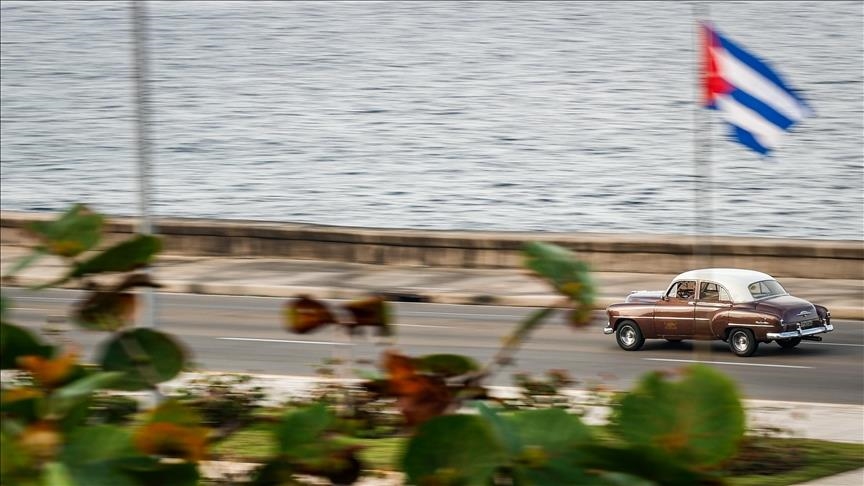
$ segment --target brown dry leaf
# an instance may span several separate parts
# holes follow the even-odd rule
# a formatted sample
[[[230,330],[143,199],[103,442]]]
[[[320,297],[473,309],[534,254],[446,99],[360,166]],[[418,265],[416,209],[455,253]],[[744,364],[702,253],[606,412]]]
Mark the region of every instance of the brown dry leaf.
[[[0,403],[8,403],[35,398],[40,398],[45,395],[43,391],[33,388],[28,388],[18,387],[4,390],[0,396]]]
[[[397,405],[405,418],[408,425],[416,425],[442,414],[453,404],[453,396],[443,379],[439,377],[418,374],[411,358],[388,350],[384,355],[383,367],[389,374],[389,380],[388,394],[397,397]]]
[[[153,422],[143,426],[136,431],[133,440],[136,448],[141,452],[152,455],[184,459],[191,462],[198,462],[206,456],[207,434],[207,429],[200,427],[186,426],[168,422]]]
[[[19,439],[19,445],[30,454],[41,461],[46,461],[51,460],[57,456],[62,446],[63,438],[55,423],[44,421],[40,421],[29,425],[24,429]]]
[[[36,382],[46,388],[52,389],[57,387],[63,385],[70,376],[75,368],[77,361],[77,353],[71,350],[56,358],[50,359],[35,355],[31,355],[18,357],[17,362],[19,368],[30,372]]]
[[[285,326],[288,331],[301,334],[306,333],[325,325],[338,322],[326,306],[326,305],[305,295],[301,295],[294,301],[286,304],[285,311]]]
[[[82,327],[93,330],[110,331],[115,331],[125,327],[133,322],[137,308],[137,296],[131,293],[107,291],[97,291],[90,294],[88,298],[79,303],[73,314],[73,320]]]
[[[393,333],[390,324],[390,316],[386,301],[382,296],[375,296],[364,299],[351,301],[344,306],[352,315],[354,319],[353,326],[368,326],[377,328],[380,336],[391,336]]]

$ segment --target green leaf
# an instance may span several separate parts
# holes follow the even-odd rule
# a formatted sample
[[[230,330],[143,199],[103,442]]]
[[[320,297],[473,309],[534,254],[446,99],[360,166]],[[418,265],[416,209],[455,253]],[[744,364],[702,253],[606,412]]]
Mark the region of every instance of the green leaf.
[[[48,405],[50,413],[57,415],[62,416],[82,402],[88,400],[96,390],[108,388],[122,378],[125,374],[118,372],[97,372],[72,382],[55,391],[48,400]]]
[[[469,357],[455,354],[433,354],[415,358],[414,363],[418,371],[430,373],[446,377],[450,377],[462,375],[470,372],[479,370],[480,366],[476,361]]]
[[[490,482],[494,471],[507,464],[507,455],[503,445],[496,437],[489,424],[482,417],[465,415],[439,416],[424,423],[407,445],[407,450],[402,462],[402,466],[411,484],[449,484],[471,486],[487,486]]]
[[[649,373],[634,390],[624,395],[612,416],[612,430],[632,445],[656,449],[668,457],[694,467],[714,465],[734,455],[745,431],[745,417],[735,384],[721,373],[707,366],[697,365],[683,369],[683,379],[677,382],[668,381],[661,373]]]
[[[279,451],[283,453],[290,454],[301,451],[304,447],[317,442],[334,420],[332,413],[322,404],[317,404],[312,406],[289,412],[284,414],[275,430]]]
[[[521,453],[523,446],[522,441],[512,422],[506,420],[493,409],[482,402],[477,402],[476,406],[481,415],[489,424],[497,439],[505,448],[508,453],[514,457]]]
[[[576,416],[556,407],[548,409],[519,411],[503,417],[517,432],[524,447],[536,446],[541,447],[553,455],[558,454],[566,454],[568,450],[592,440],[590,429]]]
[[[39,338],[28,330],[18,326],[4,322],[0,323],[0,369],[13,369],[17,368],[17,360],[19,356],[35,355],[48,358],[53,354],[53,347],[42,343]]]
[[[521,449],[515,460],[517,473],[528,480],[530,484],[541,486],[553,486],[561,484],[589,484],[589,476],[576,461],[577,447],[591,441],[590,431],[579,418],[560,409],[532,410],[517,412],[504,417],[520,437]]]
[[[600,471],[600,477],[604,480],[603,484],[611,486],[639,486],[656,484],[666,486],[688,486],[704,484],[721,484],[708,472],[702,472],[690,469],[690,465],[672,459],[657,449],[629,445],[614,447],[591,443],[580,448],[581,452],[577,459],[586,469]],[[641,478],[637,481],[632,481],[633,477]]]
[[[4,427],[0,432],[0,484],[36,484],[36,481],[32,477],[36,475],[34,470],[35,464],[32,457],[16,444],[15,437],[6,430],[9,426],[10,419],[4,417],[3,422]]]
[[[19,272],[33,264],[47,254],[46,250],[42,247],[36,247],[30,254],[26,255],[17,261],[12,267],[8,269],[6,275],[3,276],[4,279],[12,277]]]
[[[10,300],[4,295],[0,294],[0,323],[6,323],[7,316],[10,305]]]
[[[76,486],[76,484],[73,480],[65,464],[56,462],[48,462],[43,469],[43,486]]]
[[[121,466],[125,461],[139,457],[143,457],[133,446],[130,432],[121,427],[106,425],[95,425],[97,426],[80,427],[74,430],[69,436],[60,458],[67,466],[70,474],[77,484],[92,486],[135,486],[139,485]]]
[[[523,252],[525,256],[525,266],[550,282],[557,291],[566,296],[583,307],[590,307],[593,303],[596,293],[594,284],[591,278],[587,264],[579,260],[569,251],[557,245],[538,242],[529,242],[524,245]]]
[[[115,334],[100,350],[98,354],[102,368],[107,371],[119,371],[126,375],[113,385],[114,389],[134,391],[150,389],[157,384],[175,378],[182,370],[186,362],[186,353],[182,346],[171,336],[153,329],[139,328]]]
[[[161,239],[151,235],[138,235],[105,250],[101,253],[83,262],[77,264],[66,278],[78,278],[90,274],[106,272],[124,272],[133,270],[149,264],[153,258],[161,249]]]
[[[525,319],[519,323],[513,333],[505,338],[505,346],[512,347],[520,345],[534,329],[535,329],[548,317],[555,312],[554,308],[549,307],[536,310]]]
[[[103,462],[121,458],[140,455],[135,449],[132,443],[131,433],[127,430],[118,426],[104,425],[91,426],[78,428],[69,435],[67,442],[60,456],[61,461],[72,466]]]
[[[69,257],[74,257],[92,248],[100,241],[102,228],[104,221],[103,216],[92,212],[85,206],[81,204],[76,204],[54,221],[45,222],[39,221],[33,222],[27,225],[27,229],[39,239],[43,246],[40,251],[44,250],[58,256]]]
[[[199,484],[200,477],[197,465],[189,462],[177,463],[163,463],[154,458],[146,458],[142,457],[133,459],[122,459],[115,462],[117,468],[123,471],[128,475],[136,479],[135,485],[193,486]]]

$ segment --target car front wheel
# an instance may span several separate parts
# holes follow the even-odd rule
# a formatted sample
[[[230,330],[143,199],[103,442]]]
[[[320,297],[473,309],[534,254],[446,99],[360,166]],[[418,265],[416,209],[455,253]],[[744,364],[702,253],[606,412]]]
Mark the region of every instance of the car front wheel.
[[[728,342],[732,352],[741,357],[748,357],[753,355],[757,349],[759,344],[756,340],[751,330],[738,328],[733,330],[730,334]]]
[[[800,337],[795,337],[797,338],[779,339],[775,342],[782,348],[787,349],[793,348],[802,342]]]
[[[624,321],[620,323],[616,332],[616,341],[621,348],[628,351],[635,351],[639,349],[643,346],[645,339],[642,334],[640,329],[636,323],[632,321]]]

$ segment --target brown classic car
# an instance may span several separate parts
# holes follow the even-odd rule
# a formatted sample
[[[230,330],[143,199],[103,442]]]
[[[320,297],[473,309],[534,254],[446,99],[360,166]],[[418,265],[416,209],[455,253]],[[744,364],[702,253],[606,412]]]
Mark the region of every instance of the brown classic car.
[[[694,270],[683,273],[674,278],[665,292],[636,291],[630,294],[624,302],[611,305],[606,309],[609,319],[603,333],[615,334],[618,345],[624,350],[635,351],[642,347],[646,339],[657,338],[673,341],[690,340],[724,340],[737,356],[749,357],[756,351],[760,342],[776,341],[782,348],[791,348],[798,345],[802,339],[821,341],[819,334],[832,331],[829,309],[789,295],[771,275],[749,270],[719,268]]]

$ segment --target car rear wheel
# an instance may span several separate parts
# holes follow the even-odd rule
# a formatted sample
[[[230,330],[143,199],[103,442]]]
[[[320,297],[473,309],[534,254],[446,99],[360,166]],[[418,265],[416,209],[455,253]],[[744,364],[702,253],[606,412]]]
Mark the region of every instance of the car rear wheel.
[[[643,346],[645,339],[642,334],[640,329],[636,323],[628,320],[620,323],[616,332],[616,341],[621,348],[628,351],[635,351],[639,349]]]
[[[779,339],[775,342],[782,348],[787,349],[793,348],[802,342],[800,337],[795,337],[797,338]]]
[[[759,344],[756,340],[751,330],[738,328],[731,331],[728,341],[731,351],[737,355],[743,357],[748,357],[753,355],[757,349]]]

